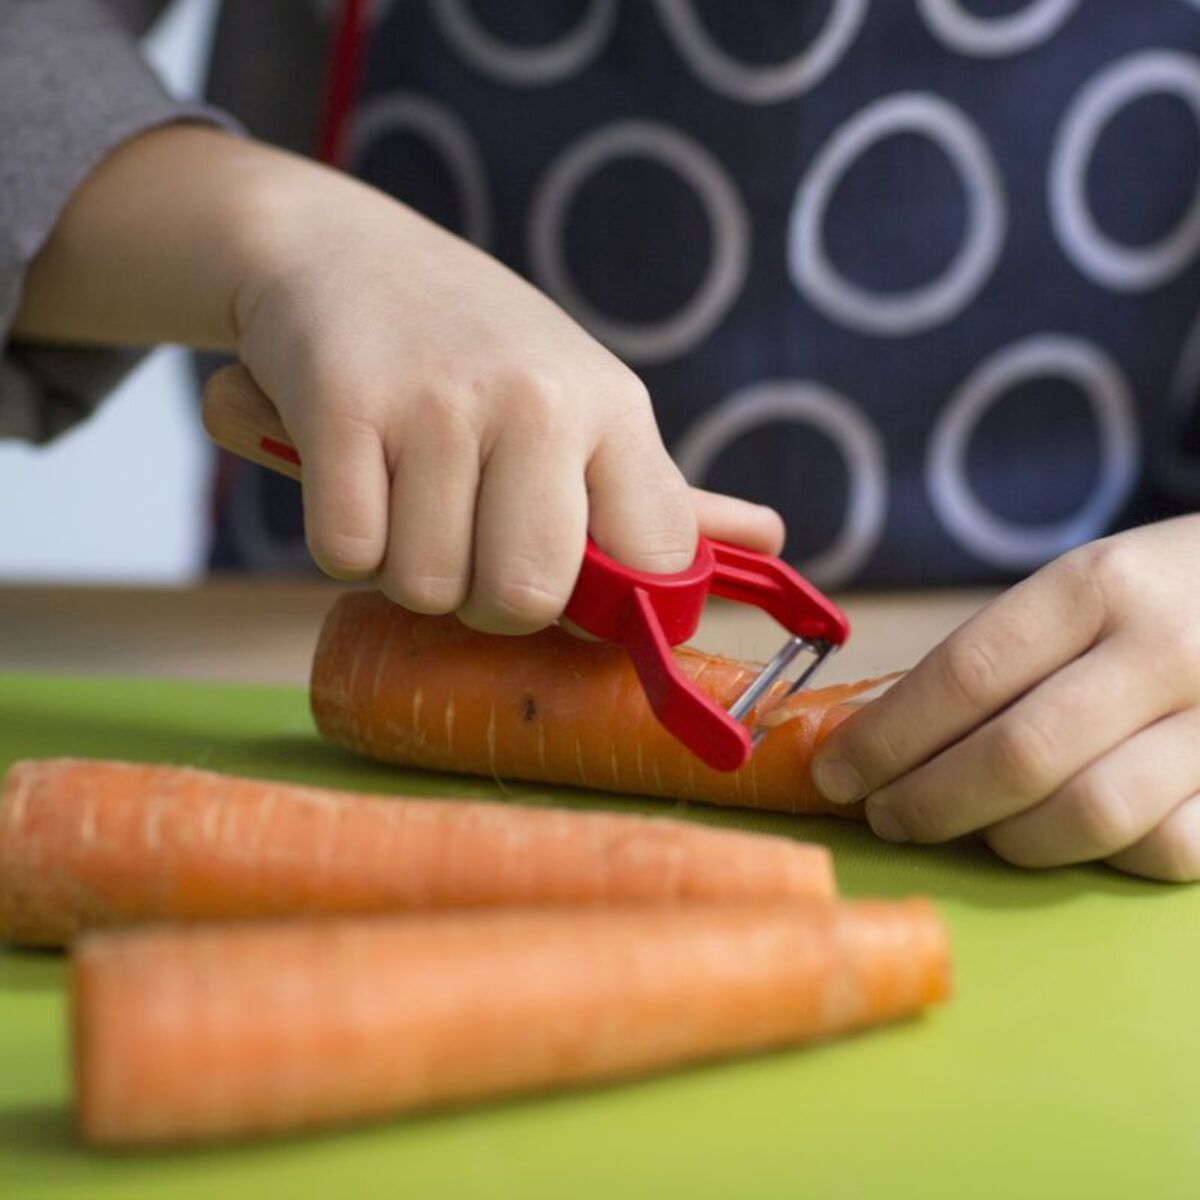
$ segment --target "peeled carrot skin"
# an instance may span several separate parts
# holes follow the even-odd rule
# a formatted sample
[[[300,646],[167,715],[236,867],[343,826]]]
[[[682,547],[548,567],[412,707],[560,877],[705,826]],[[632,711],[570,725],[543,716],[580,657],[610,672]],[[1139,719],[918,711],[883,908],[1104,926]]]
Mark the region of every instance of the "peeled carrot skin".
[[[320,734],[357,752],[402,765],[590,787],[606,790],[793,812],[858,816],[863,806],[836,806],[824,801],[810,779],[812,752],[834,727],[856,710],[853,699],[879,681],[809,691],[786,702],[791,718],[771,727],[745,768],[721,773],[705,766],[657,723],[625,653],[617,646],[574,638],[556,627],[522,639],[491,636],[469,630],[452,617],[424,617],[409,613],[377,594],[355,593],[340,597],[325,620],[313,661],[311,707]],[[676,651],[682,669],[725,708],[744,690],[758,667],[686,650]]]
[[[927,902],[807,903],[569,913],[553,911],[348,919],[332,922],[88,934],[75,949],[72,982],[78,1123],[84,1138],[97,1145],[131,1145],[232,1138],[337,1123],[523,1091],[633,1076],[679,1064],[810,1041],[913,1013],[949,994],[949,957],[945,931]]]
[[[150,921],[221,920],[300,914],[340,914],[513,904],[661,903],[833,896],[831,856],[824,847],[680,822],[604,813],[579,813],[504,804],[369,796],[172,767],[61,758],[13,764],[0,797],[0,938],[31,945],[65,945],[83,928]]]

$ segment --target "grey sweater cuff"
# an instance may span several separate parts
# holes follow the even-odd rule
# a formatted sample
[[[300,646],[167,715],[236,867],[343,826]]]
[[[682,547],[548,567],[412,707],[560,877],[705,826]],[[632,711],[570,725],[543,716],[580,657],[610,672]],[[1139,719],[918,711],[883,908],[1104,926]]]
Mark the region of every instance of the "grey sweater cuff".
[[[69,198],[95,166],[120,143],[148,129],[181,120],[198,120],[237,130],[236,122],[205,105],[176,101],[168,95],[142,57],[132,32],[98,0],[0,0],[0,330],[4,351],[0,363],[0,435],[44,441],[89,413],[140,357],[139,350],[46,347],[13,342],[9,337],[28,265],[49,236]]]

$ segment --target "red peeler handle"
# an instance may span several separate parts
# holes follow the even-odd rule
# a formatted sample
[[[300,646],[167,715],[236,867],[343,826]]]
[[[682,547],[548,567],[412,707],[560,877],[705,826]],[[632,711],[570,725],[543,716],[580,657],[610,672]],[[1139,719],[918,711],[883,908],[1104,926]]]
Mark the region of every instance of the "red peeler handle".
[[[715,562],[711,591],[713,595],[762,608],[793,635],[841,646],[849,637],[849,624],[843,613],[815,587],[785,563],[777,558],[723,542],[711,541]]]

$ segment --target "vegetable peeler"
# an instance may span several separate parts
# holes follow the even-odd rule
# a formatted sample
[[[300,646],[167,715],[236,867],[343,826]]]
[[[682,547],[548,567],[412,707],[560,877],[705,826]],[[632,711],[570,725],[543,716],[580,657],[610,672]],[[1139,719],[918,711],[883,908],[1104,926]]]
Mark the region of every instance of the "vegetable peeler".
[[[823,594],[779,559],[701,536],[692,566],[677,574],[661,575],[633,570],[615,561],[589,538],[577,582],[563,615],[586,633],[622,646],[628,654],[651,706],[661,724],[711,768],[728,772],[744,765],[765,733],[759,702],[773,706],[808,684],[827,657],[848,638],[849,626],[844,614]],[[760,607],[786,629],[791,636],[727,710],[701,691],[680,671],[671,650],[694,635],[709,595]],[[242,367],[230,367],[217,372],[205,386],[204,425],[210,437],[229,451],[292,478],[301,479],[301,460],[275,409]],[[802,653],[810,656],[782,694],[768,695]]]

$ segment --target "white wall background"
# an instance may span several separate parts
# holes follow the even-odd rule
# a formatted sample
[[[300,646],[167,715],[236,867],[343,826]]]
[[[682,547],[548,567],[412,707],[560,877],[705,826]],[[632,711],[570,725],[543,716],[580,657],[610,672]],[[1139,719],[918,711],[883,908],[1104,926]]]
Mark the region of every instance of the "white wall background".
[[[0,441],[0,578],[15,580],[183,583],[202,573],[207,545],[206,505],[212,455],[201,428],[183,350],[168,348],[153,353],[93,418],[43,449]],[[210,42],[217,0],[177,0],[147,41],[147,53],[170,87],[180,94],[197,94],[202,78],[202,63]]]

